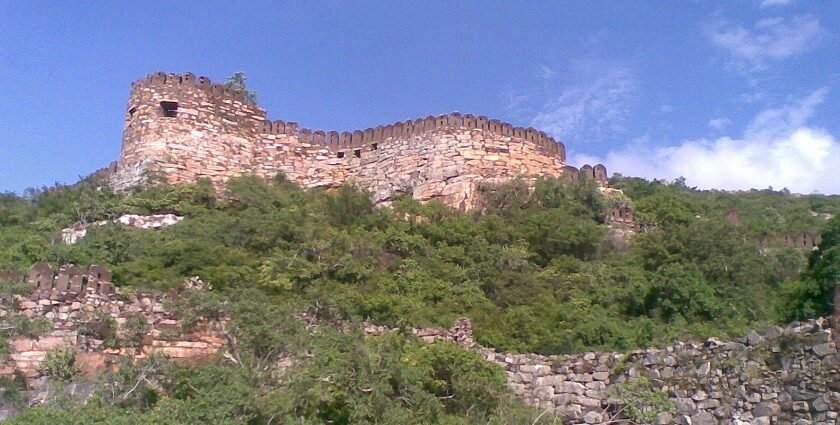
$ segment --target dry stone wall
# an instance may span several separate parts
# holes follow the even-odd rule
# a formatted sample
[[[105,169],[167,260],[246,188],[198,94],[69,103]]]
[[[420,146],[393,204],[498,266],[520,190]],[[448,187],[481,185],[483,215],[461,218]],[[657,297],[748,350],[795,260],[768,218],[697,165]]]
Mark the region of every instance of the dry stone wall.
[[[157,73],[133,83],[129,97],[120,160],[111,182],[118,189],[125,189],[159,177],[170,183],[190,182],[203,177],[219,185],[232,176],[248,174],[270,177],[280,172],[301,186],[331,188],[352,180],[372,192],[376,203],[386,203],[396,195],[409,194],[423,201],[437,199],[453,206],[469,209],[476,205],[475,197],[478,181],[500,182],[514,177],[552,175],[575,179],[579,177],[577,170],[565,165],[565,146],[536,129],[518,127],[482,116],[455,113],[428,117],[348,132],[301,129],[295,122],[267,121],[265,111],[245,102],[243,93],[212,83],[205,77]],[[585,173],[605,185],[607,171],[601,164]]]
[[[655,418],[654,423],[693,425],[839,424],[840,419],[840,359],[828,319],[820,319],[793,324],[785,328],[773,326],[762,335],[752,331],[739,340],[726,342],[711,338],[704,342],[682,342],[660,349],[637,350],[627,353],[607,353],[593,352],[570,355],[544,356],[533,354],[500,353],[474,343],[470,321],[462,317],[449,329],[415,329],[413,333],[428,342],[451,341],[478,352],[488,361],[497,364],[505,370],[510,388],[530,405],[559,415],[569,424],[628,423],[623,413],[628,400],[618,396],[618,388],[630,382],[649,382],[649,391],[663,393],[668,401]],[[388,332],[387,328],[369,325],[364,330],[369,336]]]
[[[543,409],[553,409],[572,423],[604,423],[622,408],[622,400],[615,397],[615,388],[623,382],[643,378],[651,383],[652,390],[665,392],[675,409],[659,413],[656,423],[665,424],[836,424],[840,410],[840,359],[827,320],[816,320],[784,328],[771,328],[763,336],[751,331],[743,340],[724,343],[712,338],[704,343],[679,343],[663,349],[640,350],[629,353],[588,353],[577,355],[549,357],[486,352],[486,358],[499,364],[507,370],[511,387],[528,402]]]

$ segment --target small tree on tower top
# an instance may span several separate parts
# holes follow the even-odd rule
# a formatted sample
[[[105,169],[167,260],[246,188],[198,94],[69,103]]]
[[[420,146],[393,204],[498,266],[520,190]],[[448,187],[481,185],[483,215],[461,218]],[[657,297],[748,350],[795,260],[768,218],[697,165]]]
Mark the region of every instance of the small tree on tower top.
[[[255,92],[246,88],[246,82],[247,78],[244,72],[240,71],[237,71],[225,80],[225,86],[233,89],[242,91],[244,94],[244,102],[251,105],[257,105],[257,97]]]

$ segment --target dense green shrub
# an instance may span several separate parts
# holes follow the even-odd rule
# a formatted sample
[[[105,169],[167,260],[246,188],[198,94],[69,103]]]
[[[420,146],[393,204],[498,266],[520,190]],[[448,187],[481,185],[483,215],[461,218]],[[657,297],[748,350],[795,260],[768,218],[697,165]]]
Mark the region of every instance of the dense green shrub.
[[[61,382],[69,382],[80,372],[75,363],[76,352],[74,346],[64,346],[52,349],[47,352],[43,361],[41,367],[45,375]]]

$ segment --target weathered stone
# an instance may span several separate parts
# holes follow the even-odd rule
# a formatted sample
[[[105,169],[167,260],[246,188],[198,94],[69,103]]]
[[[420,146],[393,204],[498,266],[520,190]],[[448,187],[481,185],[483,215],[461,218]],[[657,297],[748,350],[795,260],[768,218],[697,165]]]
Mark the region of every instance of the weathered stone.
[[[819,356],[825,356],[837,353],[836,349],[832,343],[822,343],[824,344],[819,344],[812,347],[813,352]]]
[[[823,412],[828,411],[830,407],[828,403],[822,395],[821,397],[815,398],[811,403],[811,405],[816,412]]]
[[[778,414],[781,410],[781,408],[778,404],[770,402],[765,402],[763,403],[759,403],[753,410],[754,415],[757,417],[773,416]]]
[[[778,326],[770,326],[765,333],[764,337],[769,340],[773,340],[778,338],[782,336],[784,333],[784,329]]]
[[[759,344],[763,339],[758,333],[753,330],[751,330],[747,333],[746,337],[747,343],[752,346]]]
[[[593,411],[588,411],[583,417],[585,423],[590,424],[599,424],[603,422],[603,416],[601,413]]]
[[[674,419],[672,415],[668,412],[661,412],[656,415],[656,418],[654,422],[655,425],[668,425],[672,423]]]
[[[542,401],[547,401],[552,399],[554,395],[554,388],[549,386],[538,386],[534,391],[535,396]]]
[[[678,413],[685,415],[694,415],[697,411],[695,402],[689,398],[678,397],[680,398],[671,399]]]
[[[712,414],[705,411],[701,411],[691,416],[691,425],[717,425],[717,421]]]
[[[556,393],[571,393],[580,395],[584,394],[585,389],[585,385],[575,382],[565,381],[556,384],[555,389]]]

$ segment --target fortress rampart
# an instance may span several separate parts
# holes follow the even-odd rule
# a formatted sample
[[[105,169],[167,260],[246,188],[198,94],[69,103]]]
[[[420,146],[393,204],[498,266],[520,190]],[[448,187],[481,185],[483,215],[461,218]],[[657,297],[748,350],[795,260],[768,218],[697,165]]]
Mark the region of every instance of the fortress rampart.
[[[189,182],[204,177],[219,185],[232,176],[251,174],[269,178],[281,171],[289,179],[306,188],[322,187],[331,188],[352,180],[371,192],[376,203],[387,203],[397,195],[409,194],[421,201],[438,200],[455,207],[470,209],[476,206],[477,182],[501,182],[514,177],[553,176],[577,179],[581,175],[590,176],[605,185],[607,178],[606,170],[601,164],[581,171],[565,165],[565,145],[533,128],[523,128],[483,116],[455,113],[415,119],[361,130],[340,132],[299,128],[298,123],[267,119],[265,111],[246,102],[244,93],[189,73],[183,75],[155,73],[133,83],[128,101],[120,159],[111,183],[120,190],[144,183],[150,174],[159,174],[169,183]]]

